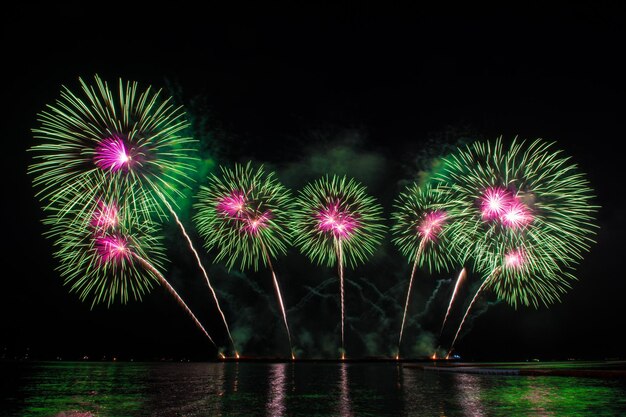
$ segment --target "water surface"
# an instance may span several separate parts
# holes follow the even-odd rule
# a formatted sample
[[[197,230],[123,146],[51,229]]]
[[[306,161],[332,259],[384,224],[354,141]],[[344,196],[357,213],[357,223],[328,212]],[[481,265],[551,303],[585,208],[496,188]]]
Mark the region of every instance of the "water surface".
[[[141,416],[464,416],[617,416],[626,414],[626,382],[618,379],[576,378],[549,376],[534,377],[482,375],[427,372],[390,363],[143,363],[44,362],[40,363],[0,363],[2,378],[0,397],[0,415],[44,417],[63,415],[110,417]]]

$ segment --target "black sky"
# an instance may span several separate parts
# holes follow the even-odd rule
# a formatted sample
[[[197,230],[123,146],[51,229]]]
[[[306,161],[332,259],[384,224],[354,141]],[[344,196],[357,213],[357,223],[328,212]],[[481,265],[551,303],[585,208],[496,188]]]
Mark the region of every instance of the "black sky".
[[[160,87],[174,84],[181,88],[185,104],[200,97],[224,144],[218,159],[224,163],[252,158],[282,169],[316,146],[328,147],[346,131],[358,132],[357,151],[375,153],[385,159],[391,194],[399,181],[410,179],[411,164],[428,138],[451,127],[485,138],[540,137],[557,142],[587,174],[598,195],[600,232],[595,246],[577,270],[578,281],[561,303],[550,308],[514,310],[504,305],[493,306],[475,322],[473,330],[459,344],[459,351],[469,358],[513,358],[624,357],[626,352],[620,340],[625,312],[626,279],[622,267],[624,225],[623,156],[625,101],[624,63],[625,13],[618,1],[572,5],[495,8],[436,9],[363,6],[359,2],[328,7],[260,6],[193,10],[186,7],[149,10],[111,4],[88,10],[80,5],[11,5],[5,11],[2,27],[4,144],[3,257],[0,291],[0,347],[9,358],[27,351],[36,357],[117,355],[127,358],[191,357],[203,359],[212,354],[196,330],[163,291],[154,291],[145,302],[92,310],[66,291],[54,269],[51,244],[42,237],[41,212],[26,171],[30,158],[26,151],[34,142],[30,132],[38,112],[57,98],[61,84],[76,88],[78,76],[89,77],[96,73],[111,81],[121,77]],[[218,335],[220,326],[205,319]],[[391,208],[382,195],[387,215]]]

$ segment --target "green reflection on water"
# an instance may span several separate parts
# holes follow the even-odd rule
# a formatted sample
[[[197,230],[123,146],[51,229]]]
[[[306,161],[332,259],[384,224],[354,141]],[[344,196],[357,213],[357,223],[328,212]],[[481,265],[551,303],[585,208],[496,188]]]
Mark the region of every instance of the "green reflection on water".
[[[376,364],[341,366],[307,364],[293,365],[257,364],[218,364],[54,362],[50,363],[22,364],[5,368],[18,376],[16,388],[6,393],[0,392],[0,402],[8,400],[8,416],[50,417],[74,411],[101,417],[152,416],[156,415],[221,416],[277,415],[362,416],[434,415],[447,417],[468,416],[606,416],[626,415],[626,383],[619,379],[579,378],[547,376],[508,376],[465,374],[443,374]]]
[[[626,410],[626,400],[624,396],[624,385],[617,380],[605,379],[560,377],[552,376],[524,377],[504,377],[494,377],[497,381],[482,389],[480,395],[482,406],[489,410],[489,415],[500,416],[522,415],[535,416],[616,416],[616,410]]]
[[[33,367],[31,371],[22,378],[22,384],[21,395],[24,399],[24,415],[33,416],[53,416],[62,412],[80,411],[84,413],[88,412],[97,415],[112,415],[121,417],[130,416],[135,411],[140,410],[143,406],[143,398],[142,394],[143,386],[140,382],[147,369],[145,365],[137,364],[105,363],[75,363],[60,362],[41,364]]]

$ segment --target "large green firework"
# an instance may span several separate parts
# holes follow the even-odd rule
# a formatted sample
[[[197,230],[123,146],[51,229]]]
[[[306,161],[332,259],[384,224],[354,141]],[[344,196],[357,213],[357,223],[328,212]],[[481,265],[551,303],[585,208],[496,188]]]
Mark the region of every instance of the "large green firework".
[[[89,199],[98,194],[107,193],[112,184],[123,184],[126,193],[134,193],[137,201],[146,206],[145,210],[163,213],[158,201],[164,198],[169,200],[188,184],[192,170],[194,140],[180,135],[187,126],[183,111],[172,104],[170,99],[163,100],[159,91],[154,91],[149,87],[141,92],[136,82],[123,82],[120,78],[117,88],[111,88],[96,75],[92,85],[79,78],[82,91],[78,94],[64,87],[58,100],[38,115],[39,126],[33,130],[37,144],[32,147],[35,161],[30,168],[39,197],[46,206],[56,206],[61,214],[73,211],[78,207],[60,207],[56,201],[65,200],[64,194],[73,193],[72,188],[86,181],[96,184],[93,190],[87,190]]]
[[[270,258],[275,258],[281,254],[285,254],[290,240],[290,235],[287,223],[291,202],[290,192],[278,181],[273,173],[266,173],[262,166],[255,170],[249,162],[246,166],[237,164],[233,169],[221,167],[221,178],[213,174],[209,177],[207,186],[201,186],[194,205],[197,211],[194,217],[198,232],[204,238],[206,250],[218,250],[216,261],[224,260],[230,269],[238,263],[242,269],[252,267],[257,270],[260,262],[265,266]]]
[[[84,301],[91,301],[92,306],[101,303],[111,304],[117,301],[125,303],[130,299],[139,300],[159,281],[153,272],[154,268],[160,269],[165,258],[164,251],[156,226],[148,220],[140,217],[132,208],[127,197],[114,193],[95,195],[90,202],[81,197],[80,208],[74,211],[75,216],[59,215],[58,211],[50,210],[45,222],[51,225],[48,235],[54,240],[55,256],[59,261],[58,269],[66,285]],[[145,260],[155,267],[151,270],[145,268]],[[74,200],[71,193],[65,193],[64,197]],[[86,184],[84,191],[90,186]]]
[[[559,300],[574,278],[571,271],[592,242],[595,229],[594,218],[597,207],[592,204],[593,193],[586,178],[568,158],[563,156],[561,151],[552,149],[552,144],[539,140],[530,142],[514,140],[507,148],[499,138],[495,143],[477,142],[446,158],[442,171],[435,176],[439,188],[450,195],[449,206],[466,213],[462,220],[451,225],[451,233],[461,230],[475,242],[468,253],[475,261],[475,268],[489,278],[485,286],[493,288],[498,296],[514,306],[519,304],[528,305],[549,304]]]
[[[460,239],[466,235],[450,235],[450,225],[458,218],[462,218],[462,213],[457,209],[450,210],[448,194],[434,189],[430,183],[422,185],[414,184],[407,187],[399,196],[394,205],[397,210],[391,215],[395,222],[391,228],[393,236],[393,241],[398,247],[403,255],[411,262],[416,261],[418,266],[427,267],[430,272],[443,270],[447,271],[465,262],[459,254],[468,243]]]
[[[375,250],[382,240],[384,229],[382,222],[382,208],[374,199],[366,193],[366,188],[354,180],[336,176],[328,176],[308,184],[300,191],[291,218],[291,227],[294,237],[294,244],[314,262],[331,266],[337,264],[337,242],[341,240],[343,255],[352,267],[364,262]]]

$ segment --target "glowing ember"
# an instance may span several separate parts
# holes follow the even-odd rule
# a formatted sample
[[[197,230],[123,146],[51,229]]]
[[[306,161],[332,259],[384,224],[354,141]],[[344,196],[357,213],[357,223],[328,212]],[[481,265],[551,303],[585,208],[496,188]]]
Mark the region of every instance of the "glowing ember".
[[[488,187],[480,198],[480,207],[482,214],[483,220],[491,220],[496,219],[503,215],[512,198],[511,194],[506,189],[499,187]]]
[[[271,217],[271,212],[266,210],[262,215],[258,216],[252,216],[246,219],[244,225],[242,229],[244,232],[252,235],[256,235],[261,229],[268,227],[268,222]]]
[[[96,238],[95,245],[97,253],[99,254],[103,262],[119,262],[130,257],[130,250],[128,249],[126,240],[121,237],[112,237],[109,236],[105,237],[100,237]]]
[[[239,353],[237,352],[235,352],[235,355],[236,359],[239,359],[240,357]]]
[[[244,193],[240,191],[236,190],[230,193],[230,195],[223,197],[218,201],[217,208],[218,212],[224,216],[233,219],[242,219],[243,213],[245,209],[246,202],[246,198]]]
[[[225,355],[221,352],[219,352],[219,355],[221,359],[225,359]]]
[[[321,209],[316,215],[318,222],[318,226],[321,231],[333,233],[334,237],[343,239],[350,237],[358,226],[357,220],[349,213],[339,210],[338,204],[333,204],[328,207]]]
[[[439,210],[435,210],[426,214],[423,219],[420,223],[418,227],[418,233],[422,236],[424,240],[430,241],[435,239],[441,231],[445,222],[447,218],[447,212]]]
[[[527,225],[533,221],[533,217],[526,205],[520,201],[515,198],[509,203],[501,217],[501,221],[505,226],[513,228],[519,228]]]
[[[512,268],[519,269],[523,267],[526,262],[526,256],[525,252],[522,248],[518,248],[510,251],[505,255],[505,264],[507,268]]]
[[[132,159],[126,148],[122,139],[114,135],[113,137],[105,138],[95,150],[95,154],[94,163],[100,168],[104,170],[118,171],[122,169],[128,169]]]
[[[437,359],[437,355],[435,351],[431,357],[432,360],[436,360]]]
[[[102,201],[98,201],[97,207],[94,211],[92,215],[91,226],[99,230],[113,229],[117,226],[118,222],[118,208],[115,203],[107,204]]]

